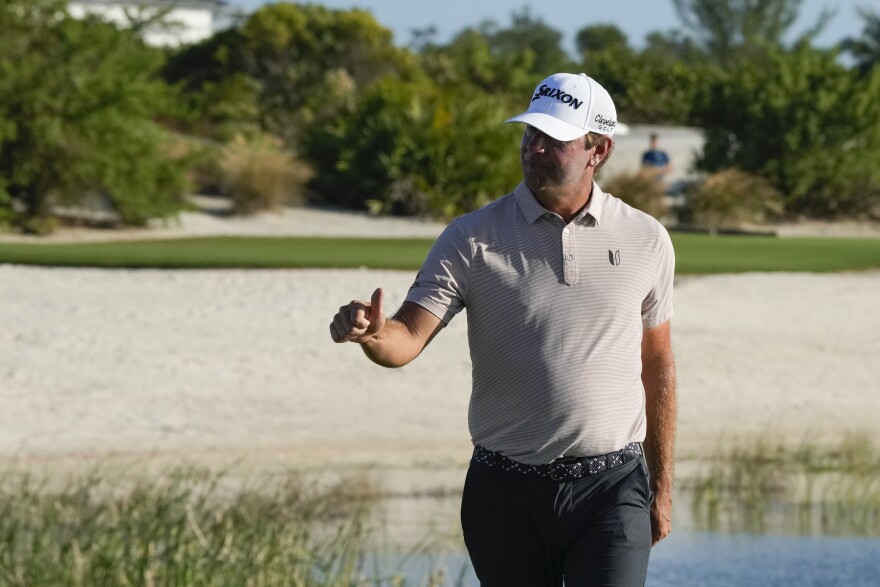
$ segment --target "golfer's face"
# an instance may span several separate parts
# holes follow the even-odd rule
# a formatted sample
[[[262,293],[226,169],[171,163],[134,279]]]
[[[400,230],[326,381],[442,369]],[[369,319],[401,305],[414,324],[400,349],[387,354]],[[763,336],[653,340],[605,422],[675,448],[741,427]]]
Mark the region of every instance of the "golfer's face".
[[[569,141],[559,141],[531,126],[526,126],[521,145],[521,159],[525,184],[534,193],[576,182],[582,183],[584,175],[588,170],[588,164],[593,151],[585,149],[584,137]]]

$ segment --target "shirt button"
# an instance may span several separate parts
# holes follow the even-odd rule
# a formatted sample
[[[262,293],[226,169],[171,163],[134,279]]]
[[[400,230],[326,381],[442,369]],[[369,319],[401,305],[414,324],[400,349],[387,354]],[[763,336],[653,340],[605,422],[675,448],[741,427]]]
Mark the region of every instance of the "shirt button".
[[[566,227],[567,228],[564,228],[563,232],[564,234],[568,234],[570,231],[570,229]]]
[[[567,261],[572,261],[573,259],[573,255],[570,254],[565,257]]]

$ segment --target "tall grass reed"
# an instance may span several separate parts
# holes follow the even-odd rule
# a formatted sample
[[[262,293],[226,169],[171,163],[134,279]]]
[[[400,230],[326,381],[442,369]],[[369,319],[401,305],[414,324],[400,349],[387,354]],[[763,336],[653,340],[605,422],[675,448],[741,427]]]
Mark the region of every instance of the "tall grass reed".
[[[684,484],[692,499],[692,510],[697,523],[708,530],[764,533],[777,531],[810,534],[880,536],[880,452],[870,439],[863,435],[850,435],[834,446],[825,446],[805,441],[793,448],[761,441],[745,446],[732,444],[728,449],[719,449],[705,463],[701,472]]]
[[[363,480],[346,480],[335,486],[320,488],[293,475],[253,488],[206,471],[184,467],[147,479],[109,480],[96,473],[70,480],[58,488],[26,474],[7,474],[0,487],[0,584],[11,586],[98,586],[329,587],[408,586],[406,574],[379,569],[369,562],[370,513],[376,500],[375,493]],[[435,570],[417,583],[429,587],[445,585],[444,573]]]

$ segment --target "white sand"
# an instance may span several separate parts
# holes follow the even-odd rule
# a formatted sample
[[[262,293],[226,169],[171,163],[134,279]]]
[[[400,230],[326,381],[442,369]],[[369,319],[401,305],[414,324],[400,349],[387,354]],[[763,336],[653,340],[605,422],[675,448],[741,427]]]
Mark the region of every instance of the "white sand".
[[[331,343],[327,324],[339,306],[354,297],[367,298],[377,285],[386,288],[389,306],[397,307],[412,278],[410,273],[360,270],[204,271],[133,271],[0,267],[0,458],[5,464],[61,466],[99,462],[193,462],[270,468],[431,467],[464,467],[470,448],[466,423],[470,378],[465,316],[459,316],[411,366],[389,371],[369,363],[355,345]],[[795,274],[752,274],[681,278],[676,285],[676,313],[673,328],[680,383],[679,449],[682,457],[709,453],[721,439],[764,437],[798,442],[809,439],[833,440],[861,430],[880,441],[880,380],[877,375],[880,352],[880,272],[829,275]],[[278,223],[284,234],[341,230],[348,234],[432,234],[439,226],[312,211],[288,211],[300,220]],[[264,233],[282,232],[270,223]]]

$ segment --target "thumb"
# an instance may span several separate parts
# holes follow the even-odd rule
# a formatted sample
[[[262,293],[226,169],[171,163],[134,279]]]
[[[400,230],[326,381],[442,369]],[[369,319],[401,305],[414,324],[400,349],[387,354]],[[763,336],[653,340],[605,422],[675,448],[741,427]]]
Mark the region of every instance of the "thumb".
[[[377,288],[373,293],[371,297],[370,316],[371,323],[384,319],[384,314],[382,306],[383,302],[384,292],[382,288]]]

